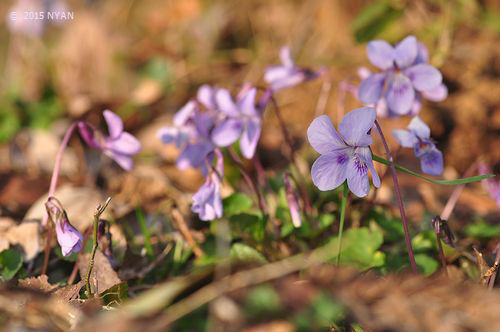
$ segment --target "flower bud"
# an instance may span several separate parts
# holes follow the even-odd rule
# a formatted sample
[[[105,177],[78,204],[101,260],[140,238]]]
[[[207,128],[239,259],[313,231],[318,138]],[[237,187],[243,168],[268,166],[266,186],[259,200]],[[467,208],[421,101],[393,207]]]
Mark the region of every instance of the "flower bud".
[[[82,121],[81,121],[77,124],[80,135],[87,145],[92,148],[99,149],[101,148],[101,146],[98,142],[95,135],[95,131],[93,127],[87,123]]]
[[[63,208],[61,203],[54,197],[49,197],[47,202],[45,204],[46,209],[49,216],[54,223],[58,242],[61,247],[62,252],[64,256],[67,256],[73,252],[78,252],[81,250],[83,242],[83,238],[79,231],[72,226],[69,221],[66,212]]]
[[[290,210],[291,217],[294,227],[300,227],[301,225],[301,217],[300,212],[299,205],[296,192],[293,189],[290,181],[289,176],[286,172],[284,175],[284,180],[286,195],[288,206]]]

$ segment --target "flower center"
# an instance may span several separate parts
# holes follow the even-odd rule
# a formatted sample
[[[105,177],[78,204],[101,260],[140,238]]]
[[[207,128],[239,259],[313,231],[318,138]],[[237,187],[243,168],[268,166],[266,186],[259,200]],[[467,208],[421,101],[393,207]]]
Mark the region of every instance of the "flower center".
[[[362,176],[368,173],[368,166],[362,161],[359,158],[355,157],[354,158],[354,163],[356,171],[358,174],[358,175]]]

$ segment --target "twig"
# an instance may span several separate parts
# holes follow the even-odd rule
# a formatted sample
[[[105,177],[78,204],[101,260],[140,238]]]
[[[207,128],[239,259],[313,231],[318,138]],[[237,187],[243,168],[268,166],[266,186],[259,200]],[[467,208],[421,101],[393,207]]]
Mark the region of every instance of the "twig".
[[[192,235],[182,215],[178,210],[179,209],[174,208],[171,212],[172,218],[180,232],[188,244],[191,248],[196,257],[200,257],[204,255],[204,253],[202,250],[194,240]]]
[[[330,92],[332,85],[330,80],[325,79],[322,84],[320,94],[316,105],[315,116],[316,117],[321,115],[324,114]]]
[[[400,190],[396,171],[390,149],[385,138],[381,128],[377,120],[375,120],[375,124],[384,146],[388,161],[389,161],[393,180],[395,194],[397,198],[404,231],[406,245],[410,262],[413,272],[417,273],[417,268],[412,247],[411,240],[408,223]]]
[[[164,258],[168,255],[173,247],[173,243],[169,242],[160,254],[154,258],[155,259],[139,271],[127,270],[120,273],[120,277],[122,280],[139,279],[143,278],[158,265],[162,262]]]
[[[51,243],[53,239],[53,229],[52,225],[48,225],[47,228],[47,235],[46,242],[44,250],[44,256],[43,263],[41,271],[41,275],[43,275],[47,273],[49,259],[50,257]]]
[[[167,326],[199,307],[215,299],[225,293],[229,292],[279,278],[297,271],[317,265],[331,258],[332,247],[330,243],[309,253],[304,253],[293,256],[274,263],[267,264],[253,269],[241,271],[225,277],[206,286],[181,301],[170,306],[165,313],[157,322],[150,325],[151,330],[156,331],[164,331]]]
[[[94,239],[93,246],[91,256],[88,267],[87,271],[86,282],[86,288],[87,298],[90,298],[92,295],[90,284],[90,278],[92,270],[94,265],[94,261],[96,253],[98,246],[98,226],[100,217],[108,205],[111,200],[109,196],[103,205],[98,205],[94,214],[93,235],[93,241]]]
[[[488,286],[488,287],[491,291],[493,288],[497,277],[498,271],[500,264],[500,244],[497,244],[494,251],[496,254],[494,265],[494,267],[493,265],[494,270],[490,278]]]

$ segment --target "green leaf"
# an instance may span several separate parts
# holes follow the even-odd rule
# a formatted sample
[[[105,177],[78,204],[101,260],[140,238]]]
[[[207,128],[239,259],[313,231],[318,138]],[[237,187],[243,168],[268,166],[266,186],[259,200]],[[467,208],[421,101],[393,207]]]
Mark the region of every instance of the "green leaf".
[[[337,322],[341,320],[345,317],[345,307],[340,303],[335,301],[329,296],[325,294],[320,294],[313,300],[312,307],[314,311],[314,319],[315,323],[321,326],[325,327],[329,327],[333,323]]]
[[[146,220],[142,211],[138,206],[136,209],[136,216],[139,226],[141,232],[144,238],[144,246],[146,250],[146,252],[149,258],[153,258],[154,254],[152,245],[151,241],[150,232],[147,226]]]
[[[500,225],[493,225],[487,224],[484,220],[480,220],[476,222],[477,223],[467,225],[465,229],[465,233],[469,236],[473,237],[486,238],[491,238],[500,236]]]
[[[230,252],[230,256],[232,261],[243,262],[253,262],[263,264],[267,262],[264,256],[255,249],[245,244],[241,243],[236,243],[231,246]]]
[[[437,249],[436,236],[433,230],[429,230],[421,232],[412,238],[412,246],[415,251],[418,251],[433,250]]]
[[[265,284],[264,285],[260,285],[250,290],[247,295],[245,301],[245,310],[250,316],[255,317],[262,317],[262,315],[271,313],[275,313],[281,310],[282,306],[279,294],[276,291],[271,285]]]
[[[319,227],[322,231],[332,225],[335,220],[335,215],[331,214],[323,214],[319,216],[319,221],[318,219]]]
[[[115,285],[106,290],[99,294],[99,296],[102,300],[105,305],[112,306],[116,306],[122,304],[128,297],[128,285],[125,281]]]
[[[8,249],[0,252],[0,274],[4,280],[9,280],[13,278],[22,266],[23,260],[22,254],[18,251],[14,249]]]
[[[393,8],[390,1],[375,1],[363,8],[358,16],[354,20],[352,26],[356,40],[359,42],[365,42],[371,40],[385,30],[389,25],[395,21],[402,15],[403,11]]]
[[[386,241],[395,242],[399,241],[404,238],[404,232],[402,227],[402,223],[400,219],[390,216],[386,216],[386,214],[373,211],[370,216],[374,218],[375,222],[383,232],[384,238]]]
[[[424,275],[427,276],[431,275],[438,269],[439,265],[439,264],[436,260],[429,256],[425,254],[416,254],[415,257],[415,261],[417,266]]]
[[[21,122],[18,115],[16,110],[10,105],[8,105],[5,110],[2,104],[1,107],[3,108],[0,111],[0,142],[5,142],[9,140],[13,136],[14,136],[21,126]]]
[[[377,250],[383,244],[383,236],[381,232],[375,230],[373,231],[365,227],[347,230],[344,234],[342,242],[342,248],[340,258],[340,263],[351,265],[363,270],[375,267],[383,266],[385,262],[385,254]],[[329,245],[333,248],[331,253],[332,257],[337,257],[338,237],[331,238]]]
[[[243,193],[235,193],[223,199],[223,203],[224,215],[228,217],[237,214],[245,212],[249,210],[252,206],[252,199]]]
[[[170,65],[165,58],[156,57],[151,59],[145,66],[142,71],[142,74],[146,77],[157,81],[163,85],[165,89],[170,90],[173,79],[173,72]]]
[[[44,96],[39,102],[35,103],[28,104],[26,111],[29,121],[29,126],[33,128],[39,128],[46,129],[61,115],[63,111],[63,107],[61,102],[55,94],[51,89],[47,88],[47,91],[44,91]]]
[[[265,228],[266,222],[264,218],[259,215],[255,215],[246,213],[239,213],[241,214],[234,215],[230,217],[230,225],[233,237],[246,237],[250,234],[254,240],[259,242],[264,240],[265,234]]]
[[[437,180],[429,178],[396,164],[394,164],[397,170],[422,179],[429,182],[434,184],[449,185],[457,185],[470,183],[474,182],[478,182],[485,179],[495,177],[495,174],[489,174],[459,179],[453,180]],[[372,157],[373,160],[386,165],[390,165],[389,161],[379,156],[373,154]]]

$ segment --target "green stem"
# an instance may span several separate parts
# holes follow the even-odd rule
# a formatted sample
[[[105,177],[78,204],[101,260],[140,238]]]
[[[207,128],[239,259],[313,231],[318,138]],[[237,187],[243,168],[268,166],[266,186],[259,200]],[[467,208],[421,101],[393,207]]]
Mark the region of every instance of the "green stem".
[[[111,199],[109,196],[103,205],[98,205],[95,214],[94,212],[93,235],[93,246],[91,256],[88,267],[87,271],[86,280],[86,293],[88,299],[92,296],[92,291],[90,285],[90,278],[91,274],[94,264],[95,257],[98,246],[98,226],[100,217],[108,205]]]
[[[343,190],[341,204],[340,219],[340,223],[338,237],[337,258],[336,264],[339,265],[340,261],[341,252],[342,246],[342,239],[344,223],[346,206],[347,205],[348,193],[349,192],[347,182],[343,182]]]
[[[406,168],[401,166],[394,163],[396,170],[400,171],[419,178],[434,184],[449,185],[457,185],[480,181],[489,178],[495,177],[495,174],[490,174],[482,175],[453,180],[439,180],[428,178],[418,173],[412,171]],[[372,154],[372,159],[377,162],[381,163],[385,165],[390,166],[390,162],[382,157]]]
[[[144,215],[142,211],[138,206],[136,209],[136,215],[140,230],[144,237],[144,244],[146,251],[147,254],[149,258],[154,258],[154,254],[149,230],[147,227],[146,221]]]

